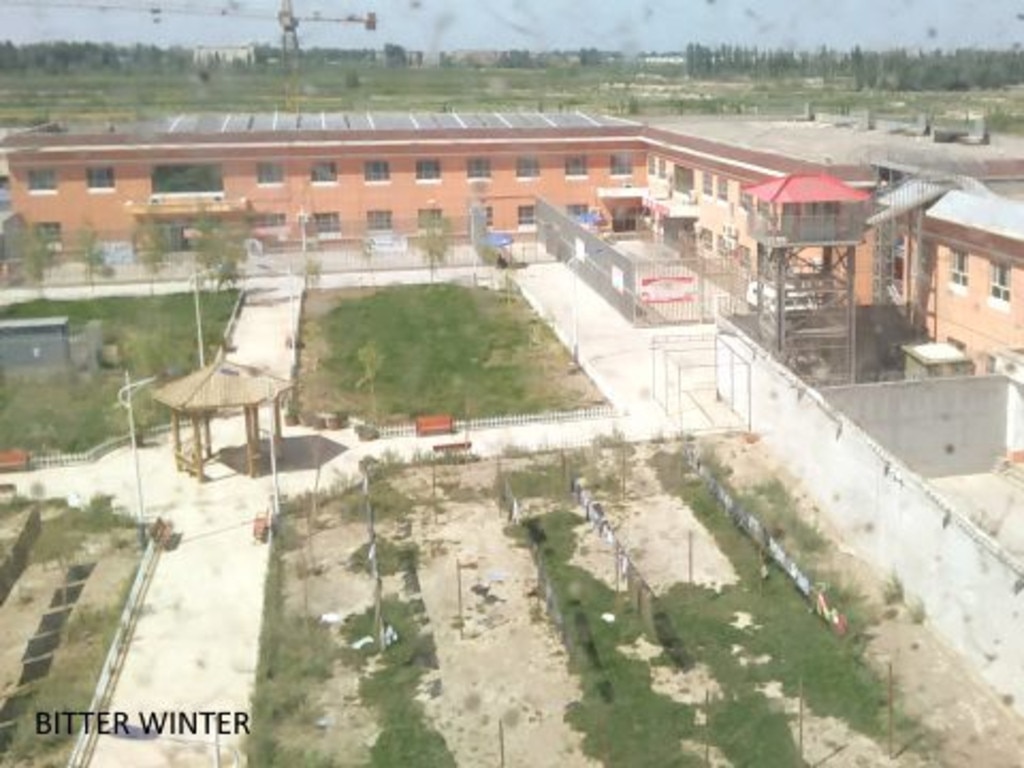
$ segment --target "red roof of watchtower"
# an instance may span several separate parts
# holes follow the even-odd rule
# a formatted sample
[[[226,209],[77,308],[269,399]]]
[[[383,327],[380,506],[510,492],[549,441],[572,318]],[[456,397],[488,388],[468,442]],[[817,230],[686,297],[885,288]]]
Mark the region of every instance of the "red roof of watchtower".
[[[818,175],[791,175],[745,187],[742,191],[761,201],[772,203],[856,202],[868,199],[870,195],[866,192],[853,188],[837,178],[823,174]]]

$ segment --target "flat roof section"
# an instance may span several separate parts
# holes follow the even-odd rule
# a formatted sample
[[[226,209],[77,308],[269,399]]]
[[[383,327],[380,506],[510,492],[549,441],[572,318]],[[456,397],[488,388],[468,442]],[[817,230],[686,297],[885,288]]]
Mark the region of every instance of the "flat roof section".
[[[57,316],[55,317],[16,319],[0,320],[0,331],[20,329],[43,328],[49,328],[67,326],[69,322],[69,318],[65,316]]]
[[[955,190],[948,193],[925,213],[927,218],[959,225],[987,232],[1018,241],[1024,241],[1024,203],[992,195],[982,195]]]
[[[775,154],[788,158],[830,165],[866,165],[891,163],[936,168],[966,175],[985,175],[983,166],[988,163],[1020,162],[1019,174],[1024,179],[1024,138],[993,134],[989,145],[970,145],[951,143],[934,143],[930,136],[912,136],[890,133],[883,130],[865,130],[806,120],[745,117],[675,116],[647,119],[648,125],[685,136],[716,141],[747,149]]]

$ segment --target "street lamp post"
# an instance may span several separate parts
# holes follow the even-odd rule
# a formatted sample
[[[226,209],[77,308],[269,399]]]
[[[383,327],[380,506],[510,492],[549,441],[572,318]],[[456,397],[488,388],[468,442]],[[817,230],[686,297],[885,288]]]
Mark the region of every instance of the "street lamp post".
[[[136,519],[141,544],[143,540],[144,516],[144,506],[141,476],[139,464],[132,398],[136,390],[155,381],[156,377],[149,377],[140,381],[132,382],[128,371],[125,370],[125,384],[119,391],[117,396],[119,404],[127,410],[129,423],[131,447],[136,481],[136,500],[137,506]]]
[[[568,262],[573,276],[573,322],[572,355],[574,364],[579,367],[579,341],[578,296],[578,275],[577,271],[579,262],[575,256]]]
[[[204,345],[201,316],[198,285],[199,287],[199,277],[200,273],[194,270],[192,278],[194,292],[195,314],[196,318],[199,364],[200,368],[205,367],[205,362]]]

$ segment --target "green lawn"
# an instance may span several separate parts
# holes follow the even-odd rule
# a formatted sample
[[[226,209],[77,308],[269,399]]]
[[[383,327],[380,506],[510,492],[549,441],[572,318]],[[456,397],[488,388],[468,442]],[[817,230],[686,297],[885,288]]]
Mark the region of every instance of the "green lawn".
[[[343,300],[322,317],[307,321],[304,333],[307,349],[300,378],[300,399],[303,410],[345,410],[373,418],[374,403],[359,352],[371,343],[376,348],[380,363],[373,385],[378,421],[387,422],[430,413],[468,414],[475,417],[578,407],[598,403],[598,397],[590,393],[579,376],[569,377],[569,355],[518,298],[510,302],[496,292],[445,285],[390,288]],[[310,356],[319,359],[314,371]]]
[[[125,367],[135,379],[151,376],[178,376],[195,368],[197,361],[195,318],[192,293],[144,298],[107,298],[78,301],[34,301],[0,308],[0,319],[68,316],[73,335],[92,320],[101,320],[104,345],[116,345],[118,362],[101,368],[94,376],[81,374],[25,378],[5,377],[0,383],[0,448],[20,448],[36,451],[50,450],[81,451],[128,431],[124,410],[116,405],[116,392],[122,384]],[[202,299],[204,337],[209,358],[220,340],[238,295],[235,290],[203,294]],[[137,425],[143,427],[166,421],[167,413],[152,402],[148,390],[143,390],[135,397]]]

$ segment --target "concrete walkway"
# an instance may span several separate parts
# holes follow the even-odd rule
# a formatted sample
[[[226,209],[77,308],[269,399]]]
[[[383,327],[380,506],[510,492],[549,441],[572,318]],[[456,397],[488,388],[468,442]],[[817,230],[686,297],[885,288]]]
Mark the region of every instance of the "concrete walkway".
[[[269,475],[253,480],[222,464],[209,465],[210,481],[202,485],[175,471],[170,447],[165,439],[139,451],[148,521],[158,516],[171,520],[183,537],[178,547],[160,557],[110,709],[129,711],[214,711],[249,712],[255,678],[269,548],[252,540],[252,518],[269,508],[273,489]],[[578,288],[581,361],[622,415],[616,418],[554,426],[540,425],[472,432],[469,436],[478,455],[498,455],[509,448],[534,449],[585,446],[599,436],[617,433],[634,440],[673,435],[681,425],[665,418],[651,395],[651,339],[666,330],[634,329],[580,281]],[[431,451],[434,441],[409,438],[361,443],[351,430],[318,433],[299,427],[287,428],[279,481],[282,495],[311,490],[317,477],[315,456],[329,457],[319,474],[321,487],[355,480],[361,457],[388,454],[407,460]],[[258,282],[239,318],[230,359],[265,368],[284,379],[290,376],[292,360],[288,340],[293,314],[285,279]],[[11,476],[23,495],[34,482],[42,485],[47,496],[112,494],[122,506],[135,510],[134,473],[130,451],[124,448],[87,467],[60,468]],[[92,764],[104,768],[212,765],[214,752],[212,738],[204,734],[183,740],[129,740],[106,736],[99,739]],[[572,277],[563,265],[532,266],[516,275],[526,295],[568,344],[572,330]],[[214,448],[245,445],[241,417],[213,421]],[[373,274],[375,284],[425,281],[425,271]],[[220,738],[222,765],[232,765],[232,751],[242,752],[241,734]],[[320,283],[326,287],[365,284],[366,275],[331,275]],[[482,277],[459,268],[439,270],[439,279],[469,283]],[[703,428],[724,426],[712,416]],[[265,411],[262,424],[271,424]]]

